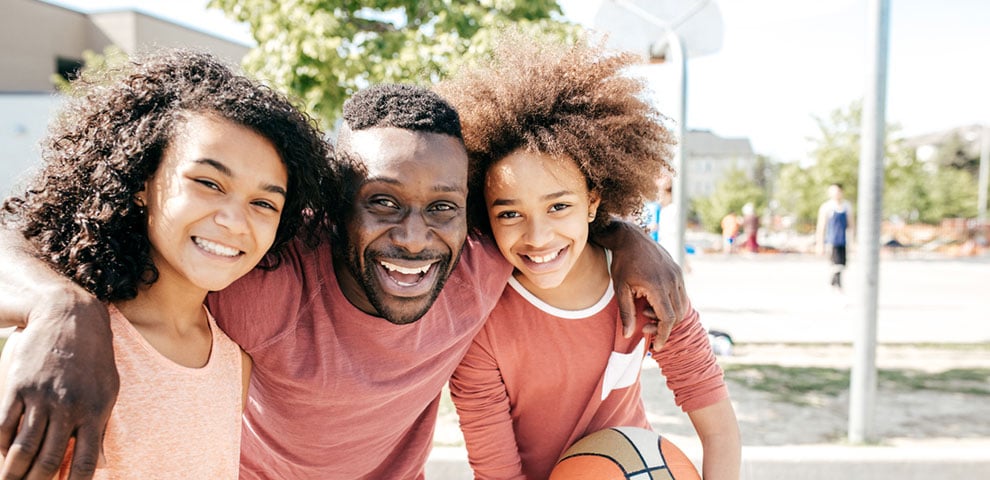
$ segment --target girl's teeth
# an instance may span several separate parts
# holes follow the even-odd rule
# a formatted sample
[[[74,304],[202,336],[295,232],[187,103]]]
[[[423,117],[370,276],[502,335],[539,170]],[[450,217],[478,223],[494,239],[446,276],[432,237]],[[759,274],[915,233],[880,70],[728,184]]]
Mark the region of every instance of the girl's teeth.
[[[222,256],[233,257],[241,253],[236,249],[229,247],[207,240],[196,237],[193,239],[199,247],[211,253]]]
[[[559,251],[547,255],[541,256],[529,256],[530,260],[536,263],[545,263],[550,261],[554,259],[559,255]]]

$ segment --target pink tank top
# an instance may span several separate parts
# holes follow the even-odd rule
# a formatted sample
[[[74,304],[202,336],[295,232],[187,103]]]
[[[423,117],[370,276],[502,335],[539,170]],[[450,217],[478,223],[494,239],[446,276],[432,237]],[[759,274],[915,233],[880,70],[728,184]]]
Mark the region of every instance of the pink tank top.
[[[144,478],[167,479],[234,479],[238,478],[242,403],[242,361],[239,347],[218,328],[212,316],[207,312],[209,324],[213,337],[213,347],[207,364],[200,368],[188,368],[175,363],[155,350],[116,308],[109,306],[115,358],[120,378],[120,390],[108,424],[104,444],[106,463],[97,469],[94,479],[131,479]],[[66,464],[59,478],[67,478],[68,472]]]

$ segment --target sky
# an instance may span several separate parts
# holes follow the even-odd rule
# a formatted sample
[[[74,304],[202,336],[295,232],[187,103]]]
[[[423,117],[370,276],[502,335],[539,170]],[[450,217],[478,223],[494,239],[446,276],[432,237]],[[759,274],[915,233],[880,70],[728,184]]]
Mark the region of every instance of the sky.
[[[782,161],[800,161],[806,159],[817,130],[815,117],[822,117],[863,97],[867,83],[867,0],[713,0],[722,19],[722,44],[717,51],[688,59],[687,126],[692,129],[706,129],[725,137],[749,137],[755,152]],[[919,135],[971,124],[990,125],[990,2],[983,0],[890,0],[890,15],[886,117],[901,136]],[[219,11],[206,9],[207,0],[55,0],[50,1],[86,11],[128,7],[245,43],[252,43],[248,29],[229,20]],[[592,28],[599,8],[618,8],[606,0],[560,0],[567,17]],[[653,87],[662,98],[665,85]]]

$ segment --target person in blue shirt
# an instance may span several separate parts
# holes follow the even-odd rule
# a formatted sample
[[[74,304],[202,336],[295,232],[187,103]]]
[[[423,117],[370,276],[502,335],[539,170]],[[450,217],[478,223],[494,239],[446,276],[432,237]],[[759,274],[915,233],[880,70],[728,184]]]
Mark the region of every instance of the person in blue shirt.
[[[846,253],[847,245],[851,240],[855,225],[852,206],[850,202],[844,199],[843,186],[838,183],[833,183],[828,188],[829,199],[820,206],[817,217],[816,236],[816,252],[820,255],[825,253],[825,245],[830,246],[830,260],[832,265],[831,286],[838,290],[842,289],[841,275],[846,265]]]

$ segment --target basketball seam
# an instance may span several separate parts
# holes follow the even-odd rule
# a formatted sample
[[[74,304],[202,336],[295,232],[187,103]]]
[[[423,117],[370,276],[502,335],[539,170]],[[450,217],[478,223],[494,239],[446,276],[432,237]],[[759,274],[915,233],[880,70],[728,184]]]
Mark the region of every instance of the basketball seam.
[[[638,475],[646,473],[650,474],[651,479],[655,478],[652,473],[660,471],[667,470],[672,479],[674,475],[671,473],[666,465],[662,466],[650,467],[644,469],[630,472],[626,473],[626,476],[629,477]]]
[[[610,429],[618,433],[626,439],[629,444],[634,446],[634,450],[639,458],[642,466],[646,469],[641,469],[637,471],[650,471],[649,466],[638,447],[635,447],[636,443],[627,435],[622,431],[616,428],[612,428]],[[664,458],[664,465],[666,465],[666,462]],[[658,444],[658,451],[659,449],[659,442]],[[660,453],[662,458],[662,452],[660,452]],[[625,471],[624,467],[623,469],[624,473]]]

